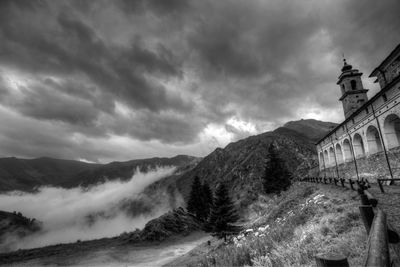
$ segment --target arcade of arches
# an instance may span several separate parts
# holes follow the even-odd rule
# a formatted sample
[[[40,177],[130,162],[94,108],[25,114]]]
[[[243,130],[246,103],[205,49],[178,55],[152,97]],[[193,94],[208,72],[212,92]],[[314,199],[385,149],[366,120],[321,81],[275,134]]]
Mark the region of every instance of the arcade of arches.
[[[346,138],[342,141],[323,150],[325,151],[319,153],[320,166],[331,167],[335,165],[353,161],[354,158],[359,159],[379,153],[384,152],[383,143],[386,145],[386,149],[390,152],[391,149],[394,149],[400,146],[400,117],[395,114],[389,114],[384,120],[384,126],[382,127],[383,141],[378,128],[374,125],[369,125],[364,133],[362,132],[357,132],[350,138]]]
[[[354,178],[355,176],[354,159],[356,159],[360,175],[366,177],[384,176],[388,177],[389,173],[384,152],[385,147],[392,169],[396,176],[400,175],[400,115],[392,114],[381,117],[380,130],[375,122],[363,127],[349,135],[345,136],[342,140],[337,140],[326,145],[321,152],[320,148],[318,154],[320,163],[319,172],[324,171],[326,175],[336,177],[338,171],[341,177]]]

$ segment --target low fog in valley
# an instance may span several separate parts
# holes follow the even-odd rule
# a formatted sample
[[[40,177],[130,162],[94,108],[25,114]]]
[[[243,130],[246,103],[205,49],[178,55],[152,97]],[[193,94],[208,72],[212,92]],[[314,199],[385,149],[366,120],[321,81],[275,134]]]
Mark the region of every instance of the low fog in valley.
[[[142,228],[146,222],[162,214],[171,209],[166,201],[159,201],[164,204],[142,214],[137,214],[137,211],[130,212],[122,208],[122,201],[147,201],[139,194],[150,184],[174,173],[176,167],[161,167],[143,174],[138,169],[129,181],[123,182],[118,180],[96,185],[86,189],[81,187],[68,189],[51,187],[40,187],[36,193],[27,193],[15,191],[0,195],[0,210],[11,212],[15,211],[20,212],[25,216],[36,219],[42,222],[42,230],[34,234],[21,239],[14,236],[8,236],[7,241],[2,246],[10,246],[9,249],[30,248],[54,244],[72,242],[79,240],[87,240],[118,235],[124,232]]]

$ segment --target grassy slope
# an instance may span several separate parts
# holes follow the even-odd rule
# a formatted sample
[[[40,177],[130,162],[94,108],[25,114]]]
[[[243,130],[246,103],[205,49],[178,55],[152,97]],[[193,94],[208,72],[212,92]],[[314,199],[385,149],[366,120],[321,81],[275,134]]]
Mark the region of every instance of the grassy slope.
[[[334,252],[348,256],[350,266],[359,266],[363,263],[366,239],[366,234],[360,218],[358,208],[359,202],[357,193],[349,190],[345,190],[328,185],[318,187],[312,184],[296,183],[279,197],[272,198],[260,196],[259,200],[250,207],[251,211],[246,229],[253,229],[251,233],[246,236],[240,235],[232,240],[229,244],[224,244],[219,240],[214,239],[211,246],[204,244],[187,255],[176,260],[167,265],[194,266],[217,266],[243,266],[247,265],[260,266],[309,266],[315,265],[314,255],[318,253]]]

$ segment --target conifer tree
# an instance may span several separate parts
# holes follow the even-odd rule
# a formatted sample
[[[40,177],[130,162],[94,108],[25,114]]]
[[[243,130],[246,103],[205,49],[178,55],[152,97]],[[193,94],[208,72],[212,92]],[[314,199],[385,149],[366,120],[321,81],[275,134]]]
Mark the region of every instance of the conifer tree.
[[[203,183],[202,190],[202,199],[204,207],[204,209],[202,213],[202,217],[204,221],[207,221],[208,217],[209,218],[211,210],[213,203],[213,194],[208,183],[206,181]]]
[[[270,193],[279,193],[283,190],[286,190],[290,185],[290,179],[291,175],[285,165],[284,161],[279,157],[275,147],[272,143],[268,149],[269,157],[269,161],[267,162],[263,179],[263,185],[265,193],[269,194]]]
[[[198,219],[202,219],[202,216],[204,212],[204,204],[202,200],[203,198],[203,188],[200,182],[200,180],[198,176],[197,175],[194,179],[191,189],[191,191],[188,202],[187,208],[188,212],[189,212],[195,215]]]
[[[229,196],[228,190],[224,184],[220,184],[217,189],[215,193],[214,201],[211,212],[209,222],[209,227],[214,235],[220,238],[224,238],[226,242],[226,235],[237,233],[241,228],[232,224],[238,221],[239,217],[232,201]]]

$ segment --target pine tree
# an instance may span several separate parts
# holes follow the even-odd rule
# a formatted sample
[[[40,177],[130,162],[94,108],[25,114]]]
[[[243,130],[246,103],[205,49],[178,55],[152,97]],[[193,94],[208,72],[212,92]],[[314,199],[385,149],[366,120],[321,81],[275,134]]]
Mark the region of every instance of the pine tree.
[[[202,194],[203,196],[203,188],[200,182],[200,180],[198,176],[197,175],[194,179],[191,189],[191,191],[188,202],[187,208],[188,212],[189,212],[195,215],[198,219],[202,219],[202,215],[204,212],[204,204],[202,200],[203,199]]]
[[[202,199],[204,207],[204,209],[202,213],[202,217],[204,221],[207,221],[208,217],[209,218],[211,210],[213,203],[213,194],[208,183],[206,182],[204,182],[202,188]]]
[[[290,179],[291,175],[282,159],[279,157],[275,147],[272,143],[268,149],[269,157],[269,161],[266,166],[265,171],[263,182],[264,190],[266,194],[273,193],[279,193],[283,190],[286,190],[290,185]]]
[[[210,215],[210,211],[212,206],[213,200],[213,195],[208,183],[204,182],[205,183],[201,185],[199,177],[196,176],[194,180],[192,185],[187,207],[187,210],[196,216],[196,218],[202,221],[207,221]]]
[[[216,191],[213,205],[209,221],[209,226],[213,234],[221,239],[222,237],[226,240],[226,235],[237,233],[241,228],[232,224],[238,221],[239,217],[232,201],[229,196],[228,190],[224,184],[220,184]]]

